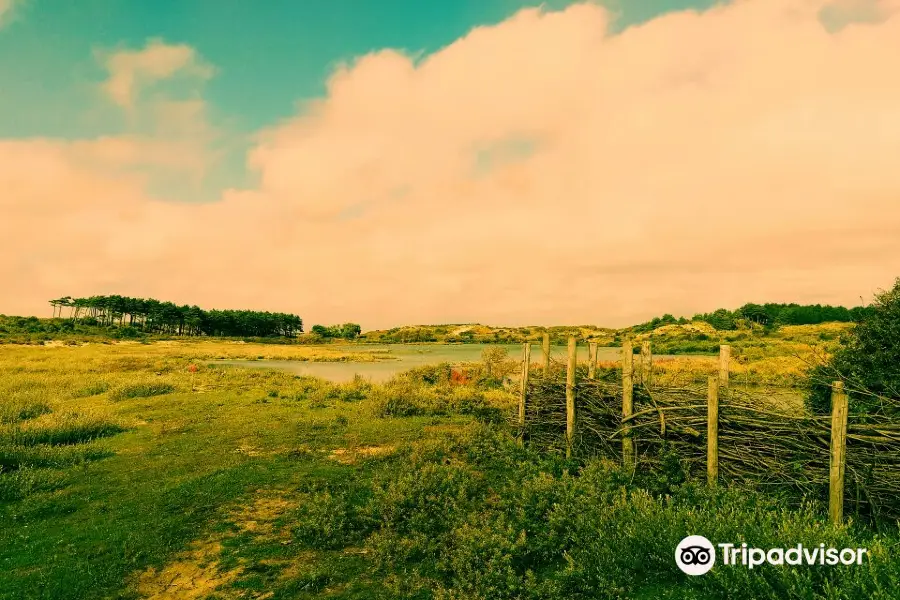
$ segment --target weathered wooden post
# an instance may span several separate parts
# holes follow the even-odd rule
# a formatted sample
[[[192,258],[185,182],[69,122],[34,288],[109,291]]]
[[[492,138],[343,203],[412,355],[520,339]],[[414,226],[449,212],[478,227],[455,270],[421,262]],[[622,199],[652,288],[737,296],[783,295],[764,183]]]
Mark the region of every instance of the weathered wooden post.
[[[568,356],[566,382],[566,457],[571,458],[577,424],[576,417],[575,394],[575,381],[577,354],[577,341],[575,337],[571,336],[568,341]]]
[[[832,414],[831,431],[829,515],[831,522],[837,524],[842,521],[843,513],[844,485],[846,450],[846,441],[848,410],[848,397],[844,390],[843,381],[834,381],[832,388]]]
[[[519,405],[519,444],[524,445],[525,427],[525,418],[528,384],[530,368],[530,362],[531,344],[525,341],[523,352],[523,362],[521,384],[521,391]]]
[[[595,378],[598,349],[598,345],[597,342],[589,342],[589,354],[588,377],[590,380]]]
[[[543,357],[543,375],[545,378],[549,377],[550,371],[550,335],[547,331],[543,335],[542,345]]]
[[[634,463],[634,447],[633,440],[631,436],[631,426],[629,421],[633,414],[633,353],[631,340],[623,342],[622,355],[622,406],[623,426],[622,449],[623,464],[630,469]]]
[[[645,387],[650,388],[652,385],[652,356],[650,342],[646,341],[642,343],[641,352],[641,382]]]
[[[719,368],[719,383],[720,387],[727,389],[729,385],[729,369],[731,353],[731,349],[729,345],[720,345]]]
[[[712,376],[708,378],[708,415],[707,438],[707,467],[708,485],[712,487],[716,485],[718,474],[718,420],[719,398],[719,382],[717,376]]]

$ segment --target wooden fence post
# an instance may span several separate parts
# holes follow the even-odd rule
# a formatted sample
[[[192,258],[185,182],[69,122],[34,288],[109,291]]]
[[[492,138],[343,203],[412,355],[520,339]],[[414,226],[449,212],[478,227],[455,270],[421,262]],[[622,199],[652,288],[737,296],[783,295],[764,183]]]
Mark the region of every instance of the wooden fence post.
[[[641,382],[645,387],[650,388],[652,385],[652,359],[651,346],[649,341],[642,342],[641,353]]]
[[[566,457],[571,458],[576,428],[575,381],[577,354],[577,341],[575,337],[571,336],[568,341],[568,357],[566,381],[566,411],[567,415],[566,424]]]
[[[708,398],[707,455],[707,467],[708,485],[712,487],[716,485],[718,474],[718,420],[719,398],[719,382],[717,376],[712,376],[708,378]]]
[[[545,378],[549,377],[550,369],[550,335],[546,331],[543,335],[542,345],[543,355],[543,375]]]
[[[525,425],[525,419],[527,392],[530,368],[531,343],[525,341],[523,352],[523,361],[521,387],[521,392],[519,404],[519,441],[520,445],[524,445]]]
[[[589,342],[589,355],[588,378],[591,379],[595,378],[597,358],[598,352],[598,342]]]
[[[727,389],[729,385],[729,372],[731,349],[729,345],[720,345],[719,368],[719,383],[720,387]]]
[[[848,398],[842,381],[834,381],[832,388],[832,411],[831,434],[830,468],[829,489],[830,494],[829,503],[829,515],[831,522],[837,524],[842,521],[843,513],[844,485],[846,450],[846,441],[848,410]]]
[[[634,459],[634,447],[633,440],[631,436],[631,425],[627,420],[633,415],[633,353],[631,341],[624,341],[622,351],[622,382],[623,386],[622,395],[622,404],[623,426],[622,449],[623,465],[629,468],[633,467]]]

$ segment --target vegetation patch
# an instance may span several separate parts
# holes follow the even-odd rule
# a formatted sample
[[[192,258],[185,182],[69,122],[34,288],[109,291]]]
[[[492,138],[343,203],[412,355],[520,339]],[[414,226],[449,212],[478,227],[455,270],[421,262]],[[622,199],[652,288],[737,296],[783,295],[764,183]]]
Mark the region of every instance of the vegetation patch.
[[[122,425],[99,416],[71,414],[67,414],[55,419],[43,422],[33,422],[25,426],[8,426],[0,430],[0,447],[19,446],[34,446],[40,444],[55,446],[78,444],[118,434],[126,430]]]
[[[495,351],[476,365],[442,365],[415,370],[384,385],[358,381],[340,384],[263,369],[208,367],[198,356],[261,356],[270,352],[258,345],[202,341],[191,343],[49,347],[6,346],[0,350],[0,405],[10,416],[0,429],[0,447],[7,466],[0,476],[0,588],[11,598],[133,598],[388,598],[406,600],[549,600],[557,598],[894,598],[900,579],[895,550],[900,541],[894,523],[827,525],[820,507],[789,504],[768,488],[755,488],[752,481],[708,490],[678,458],[662,456],[653,469],[631,472],[598,458],[565,459],[560,451],[515,443],[505,419],[515,416],[515,397],[504,380],[517,361]],[[760,546],[821,543],[869,548],[869,561],[862,569],[715,569],[702,578],[685,578],[672,561],[672,548],[688,533]],[[774,374],[800,345],[817,342],[822,325],[772,330],[762,346],[764,328],[729,330],[735,362],[752,353],[747,369],[765,360]],[[105,393],[143,383],[165,383],[185,392],[161,402],[110,402]],[[673,368],[672,378],[715,373],[715,360],[687,356],[659,369]],[[342,349],[270,345],[272,356],[342,355]],[[42,402],[58,411],[22,419],[12,403]],[[102,437],[132,421],[147,425],[114,440]],[[445,335],[491,336],[491,331],[450,327]],[[100,380],[110,384],[104,393],[72,397]],[[105,448],[117,453],[96,463]],[[565,423],[551,425],[558,438]],[[620,376],[612,367],[599,375]],[[205,393],[187,394],[192,384]]]
[[[176,387],[170,383],[160,382],[147,382],[143,383],[124,385],[112,391],[110,395],[110,400],[122,400],[136,398],[143,398],[168,394],[175,391]]]
[[[390,445],[382,446],[365,446],[353,448],[339,448],[332,451],[329,457],[343,464],[354,464],[362,459],[371,458],[376,458],[390,455],[395,451],[395,447]]]
[[[190,550],[179,555],[176,559],[159,569],[151,567],[137,577],[136,590],[143,600],[198,600],[209,597],[219,588],[234,580],[240,574],[240,567],[225,571],[219,568],[218,557],[222,550],[221,543],[216,540],[193,544]]]
[[[51,413],[52,409],[47,402],[39,401],[20,400],[0,404],[0,425],[16,423],[36,418],[42,415]]]
[[[64,487],[68,483],[64,474],[56,470],[32,468],[18,468],[9,473],[0,468],[0,503],[19,501],[39,493],[50,492]]]
[[[845,344],[825,360],[820,360],[810,374],[808,383],[809,395],[808,406],[811,411],[818,414],[827,414],[830,410],[830,386],[834,380],[842,380],[850,395],[851,410],[876,414],[888,414],[900,417],[900,277],[891,289],[879,293],[869,310],[869,316],[844,337]]]
[[[107,392],[111,387],[109,383],[101,380],[93,382],[85,386],[79,388],[73,392],[73,398],[83,398],[95,396]]]
[[[33,468],[44,467],[62,468],[108,457],[112,455],[111,451],[88,444],[84,444],[60,446],[51,446],[43,444],[37,445],[0,445],[0,472],[8,472],[27,467]]]

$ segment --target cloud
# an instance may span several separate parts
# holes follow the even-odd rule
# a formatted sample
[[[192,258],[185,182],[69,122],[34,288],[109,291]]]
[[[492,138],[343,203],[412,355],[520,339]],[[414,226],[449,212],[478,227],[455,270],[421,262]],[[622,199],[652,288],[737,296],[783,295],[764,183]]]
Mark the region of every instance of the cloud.
[[[214,69],[199,57],[193,47],[183,44],[168,44],[161,40],[151,40],[142,50],[123,50],[99,54],[109,74],[103,86],[112,101],[125,108],[133,107],[138,95],[159,82],[185,79],[192,83],[209,79],[214,73]]]
[[[0,27],[2,27],[9,22],[16,6],[22,3],[22,0],[0,0]]]
[[[900,9],[900,3],[896,0],[834,0],[823,7],[819,15],[825,25],[833,30],[838,30],[852,23],[878,23],[884,21]]]
[[[221,143],[225,132],[211,119],[210,108],[203,95],[204,84],[215,74],[215,69],[189,45],[168,43],[158,39],[148,41],[141,49],[98,50],[94,53],[108,72],[108,77],[100,85],[100,89],[113,104],[110,114],[112,120],[124,116],[124,130],[121,134],[86,143],[91,149],[86,156],[89,161],[108,160],[110,168],[139,170],[143,175],[149,189],[157,198],[161,195],[180,196],[188,201],[199,193],[208,174],[218,159],[216,145]]]
[[[367,328],[414,322],[572,323],[627,324],[664,312],[684,314],[752,301],[854,302],[900,274],[900,84],[900,15],[880,8],[877,19],[847,18],[841,29],[826,28],[822,11],[833,3],[810,0],[744,0],[706,10],[668,14],[613,35],[608,11],[592,3],[559,11],[524,10],[499,25],[478,28],[431,55],[417,59],[389,48],[359,58],[332,73],[325,97],[301,107],[296,115],[258,134],[247,164],[258,176],[259,186],[224,191],[217,202],[190,205],[149,200],[142,171],[127,165],[190,161],[165,146],[186,130],[177,127],[138,151],[124,139],[84,141],[82,146],[45,142],[9,142],[0,152],[0,186],[19,192],[3,209],[14,215],[2,233],[13,252],[0,252],[0,277],[21,281],[21,293],[0,295],[7,312],[35,311],[50,297],[110,292],[153,296],[209,306],[297,311],[310,322],[358,320]],[[117,70],[136,74],[112,86],[128,106],[154,75],[159,80],[203,61],[191,51],[163,52],[158,67],[143,67],[145,49]],[[191,123],[190,110],[185,108],[173,122]]]

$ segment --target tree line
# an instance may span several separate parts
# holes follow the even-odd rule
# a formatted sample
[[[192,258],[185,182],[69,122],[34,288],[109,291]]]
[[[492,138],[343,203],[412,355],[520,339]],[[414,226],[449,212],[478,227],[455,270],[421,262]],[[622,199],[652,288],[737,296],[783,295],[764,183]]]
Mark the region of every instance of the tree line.
[[[114,295],[80,298],[64,297],[49,301],[53,309],[53,318],[66,318],[89,325],[128,327],[147,333],[189,336],[261,337],[292,337],[303,332],[303,321],[299,316],[286,313],[243,310],[204,310],[195,305],[179,305],[150,298],[136,298]]]
[[[311,329],[311,333],[320,336],[321,338],[328,339],[340,338],[348,340],[353,340],[358,338],[361,333],[361,325],[353,323],[344,323],[346,324],[329,326],[319,325],[314,325]]]
[[[672,324],[686,324],[692,320],[705,322],[720,330],[735,330],[743,321],[765,326],[798,325],[809,325],[830,322],[859,322],[872,312],[872,307],[860,306],[850,308],[820,304],[810,305],[767,303],[762,305],[749,303],[735,310],[720,309],[707,313],[696,314],[690,320],[684,317],[677,318],[669,313],[636,326],[631,329],[637,332],[647,332],[661,326]]]

